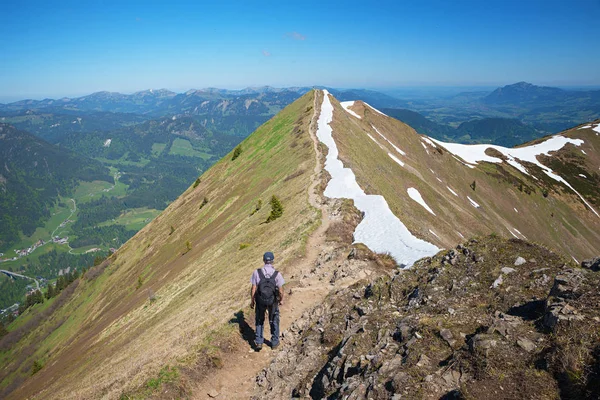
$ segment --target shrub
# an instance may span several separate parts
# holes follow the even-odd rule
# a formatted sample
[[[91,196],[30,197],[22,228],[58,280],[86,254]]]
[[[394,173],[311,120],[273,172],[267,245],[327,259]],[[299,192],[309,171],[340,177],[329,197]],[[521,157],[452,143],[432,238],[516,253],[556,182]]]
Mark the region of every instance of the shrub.
[[[257,212],[261,209],[262,205],[262,201],[263,200],[259,199],[255,208],[251,213],[250,216],[254,215]]]
[[[185,244],[186,248],[186,249],[183,254],[185,255],[188,252],[192,249],[192,246],[190,241],[188,239]]]
[[[31,372],[31,375],[33,375],[39,371],[43,368],[43,364],[38,360],[37,360],[35,361],[34,361]]]
[[[246,248],[251,246],[251,244],[249,243],[240,243],[239,248],[239,250],[242,250]]]
[[[201,182],[200,178],[197,178],[193,185],[193,188],[196,188]]]
[[[200,209],[202,209],[208,202],[208,200],[205,196],[199,208]]]
[[[271,212],[266,221],[266,223],[268,223],[282,216],[284,210],[282,205],[278,198],[274,195],[273,195],[270,202],[271,206]]]
[[[143,279],[141,275],[138,278],[136,289],[136,290],[140,288],[143,284]]]
[[[476,188],[476,182],[475,180],[470,184],[470,188],[471,187],[474,192]]]
[[[549,193],[548,189],[543,189],[542,192],[543,197],[546,198],[548,197]]]
[[[240,156],[242,152],[242,148],[241,145],[238,145],[234,150],[231,161],[232,160],[233,161]]]
[[[171,225],[170,227],[170,231],[169,235],[171,235],[175,232],[175,228]]]

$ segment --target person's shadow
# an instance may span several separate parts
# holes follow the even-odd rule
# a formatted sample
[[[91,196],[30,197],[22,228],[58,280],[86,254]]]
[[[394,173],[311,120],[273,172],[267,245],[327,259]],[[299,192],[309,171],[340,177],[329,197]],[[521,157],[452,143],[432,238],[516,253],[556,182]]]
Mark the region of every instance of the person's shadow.
[[[254,349],[255,349],[254,341],[255,337],[255,332],[253,328],[249,325],[245,318],[244,311],[241,310],[235,313],[234,312],[234,317],[228,323],[233,323],[238,325],[240,334],[245,341]]]

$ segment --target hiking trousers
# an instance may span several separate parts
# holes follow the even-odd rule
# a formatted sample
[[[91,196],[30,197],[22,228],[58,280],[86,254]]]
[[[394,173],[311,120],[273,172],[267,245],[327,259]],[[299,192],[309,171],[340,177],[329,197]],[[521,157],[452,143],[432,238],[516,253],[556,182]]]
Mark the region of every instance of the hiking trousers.
[[[273,305],[267,306],[256,303],[255,316],[256,333],[255,340],[256,344],[259,345],[263,344],[264,340],[264,331],[265,313],[268,312],[271,337],[271,346],[276,346],[279,342],[279,306],[277,300]]]

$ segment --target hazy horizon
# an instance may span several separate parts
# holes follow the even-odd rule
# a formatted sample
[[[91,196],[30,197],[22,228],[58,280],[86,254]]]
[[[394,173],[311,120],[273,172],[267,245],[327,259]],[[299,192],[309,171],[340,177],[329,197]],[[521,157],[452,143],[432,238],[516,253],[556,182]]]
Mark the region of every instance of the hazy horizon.
[[[134,92],[151,88],[166,88],[178,92],[194,88],[214,87],[230,89],[266,85],[280,87],[322,85],[332,87],[390,88],[412,86],[501,86],[521,81],[550,86],[577,86],[600,85],[600,54],[591,50],[597,47],[599,37],[596,26],[588,20],[600,12],[600,3],[594,0],[562,1],[464,1],[384,2],[366,8],[363,2],[349,1],[286,3],[251,3],[237,1],[212,3],[172,1],[168,3],[103,1],[77,2],[68,0],[59,2],[33,0],[6,4],[1,27],[0,101],[46,98],[76,97],[100,91]]]

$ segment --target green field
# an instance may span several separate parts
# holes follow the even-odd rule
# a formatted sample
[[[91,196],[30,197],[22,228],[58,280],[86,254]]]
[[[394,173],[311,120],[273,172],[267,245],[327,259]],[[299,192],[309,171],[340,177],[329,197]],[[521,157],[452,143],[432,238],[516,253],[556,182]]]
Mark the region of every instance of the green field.
[[[99,225],[102,226],[106,226],[114,224],[124,225],[126,229],[131,230],[139,230],[142,228],[153,219],[160,214],[161,210],[149,209],[144,207],[142,208],[130,209],[125,211],[117,218],[111,221],[107,221]]]
[[[194,149],[191,142],[185,139],[178,138],[173,141],[170,149],[169,154],[174,155],[179,155],[191,157],[197,157],[206,160],[210,159],[211,155],[207,153]]]
[[[167,145],[166,143],[153,143],[152,148],[152,155],[156,157],[157,157],[163,152]]]
[[[96,157],[95,159],[107,165],[117,165],[115,166],[121,165],[136,166],[143,167],[150,163],[150,159],[143,158],[138,162],[127,160],[127,154],[126,154],[122,158],[117,160],[113,160],[102,157]]]
[[[92,200],[96,200],[104,195],[112,195],[112,190],[113,184],[108,182],[102,181],[94,181],[92,182],[81,182],[75,191],[73,199],[74,198],[78,204],[88,202]]]

